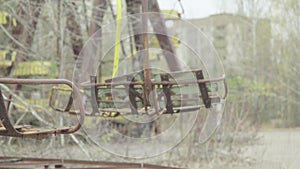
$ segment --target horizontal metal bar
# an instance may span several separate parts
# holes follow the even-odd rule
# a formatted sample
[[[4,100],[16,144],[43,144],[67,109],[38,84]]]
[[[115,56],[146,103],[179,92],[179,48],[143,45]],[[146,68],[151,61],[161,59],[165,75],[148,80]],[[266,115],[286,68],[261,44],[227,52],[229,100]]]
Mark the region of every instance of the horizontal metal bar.
[[[59,165],[66,169],[77,168],[88,168],[86,167],[95,168],[105,167],[108,168],[131,168],[156,169],[166,169],[171,167],[148,164],[137,163],[119,162],[97,161],[74,160],[62,159],[46,159],[36,158],[4,157],[0,157],[0,167],[2,168],[25,167],[33,167],[31,168]]]
[[[152,85],[182,85],[195,84],[204,83],[215,82],[224,81],[225,79],[225,77],[221,77],[219,78],[211,79],[195,80],[177,81],[178,82],[167,81],[155,82],[151,82]],[[109,87],[113,86],[128,85],[144,85],[144,82],[140,81],[141,82],[118,82],[106,83],[88,84],[81,84],[80,86],[84,88],[89,88],[93,86],[103,87],[104,86]]]

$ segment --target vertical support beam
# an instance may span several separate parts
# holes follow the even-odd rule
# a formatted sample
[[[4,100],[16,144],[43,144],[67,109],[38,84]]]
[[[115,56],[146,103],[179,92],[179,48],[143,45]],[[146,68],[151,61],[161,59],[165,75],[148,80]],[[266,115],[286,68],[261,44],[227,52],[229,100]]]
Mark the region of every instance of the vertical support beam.
[[[5,127],[7,131],[13,133],[13,134],[17,134],[16,131],[10,122],[7,112],[7,110],[5,106],[4,100],[1,89],[0,90],[0,121],[1,125]]]
[[[179,61],[176,57],[176,52],[172,42],[168,36],[167,28],[166,28],[164,19],[162,15],[163,14],[153,14],[149,16],[149,18],[150,20],[157,38],[160,46],[162,50],[168,64],[170,70],[173,71],[177,71],[181,70],[181,66]],[[161,12],[157,0],[151,0],[150,7],[151,11],[150,12],[160,13]]]
[[[150,106],[150,98],[149,98],[151,90],[152,90],[151,77],[149,67],[149,62],[148,39],[148,13],[147,15],[148,7],[148,0],[142,0],[142,40],[143,40],[142,47],[143,61],[144,79],[144,93],[145,109],[147,112],[147,106]]]
[[[144,96],[145,110],[148,115],[147,108],[147,106],[153,106],[155,110],[156,113],[159,114],[158,106],[156,98],[155,92],[153,92],[153,85],[151,80],[151,76],[149,58],[149,48],[148,29],[148,15],[149,1],[147,0],[142,0],[142,20],[143,28],[142,32],[143,42],[143,57],[144,83]],[[152,95],[151,94],[152,91]]]
[[[140,51],[142,48],[142,37],[140,34],[142,27],[142,23],[141,19],[138,14],[142,13],[141,12],[140,8],[141,6],[141,1],[143,0],[126,0],[127,9],[127,13],[133,17],[128,18],[131,24],[133,33],[135,48],[136,51]],[[134,56],[133,58],[132,56],[133,68],[135,68],[136,61],[137,61],[140,69],[144,68],[143,67],[142,63],[142,59],[140,55],[139,55],[137,60]]]
[[[3,95],[2,97],[1,87],[0,90],[0,114],[5,113],[6,113],[6,108],[4,102]],[[0,127],[2,127],[3,126],[2,121],[2,116],[0,116],[1,120],[0,118]]]
[[[98,103],[98,92],[96,84],[97,82],[97,77],[95,76],[90,76],[90,83],[92,84],[91,87],[91,97],[92,111],[92,115],[95,115],[96,113],[99,114]]]
[[[204,83],[198,83],[198,84],[201,94],[202,99],[204,104],[206,108],[211,108],[211,98],[209,98],[208,90],[206,84]],[[204,78],[203,71],[201,70],[199,70],[195,72],[197,80],[203,80]]]
[[[171,91],[169,87],[169,85],[163,85],[163,92],[165,96],[166,100],[166,113],[170,113],[173,114],[174,110],[173,111],[173,106],[171,98]],[[169,78],[168,74],[161,74],[161,81],[164,81],[169,82]]]
[[[134,114],[137,114],[137,108],[136,97],[137,97],[135,89],[133,84],[128,85],[130,86],[126,86],[129,95],[130,105],[131,112]],[[127,81],[132,82],[136,81],[135,80],[134,76],[128,75],[127,77]]]

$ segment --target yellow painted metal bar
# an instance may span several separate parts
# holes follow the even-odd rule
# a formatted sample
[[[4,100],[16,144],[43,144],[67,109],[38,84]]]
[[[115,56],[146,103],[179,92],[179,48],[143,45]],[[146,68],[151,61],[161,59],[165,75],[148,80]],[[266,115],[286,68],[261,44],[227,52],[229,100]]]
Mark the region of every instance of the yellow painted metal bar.
[[[115,43],[116,41],[115,45],[114,60],[113,69],[113,73],[112,77],[115,77],[117,75],[119,62],[120,45],[121,31],[121,26],[122,10],[122,0],[117,0],[117,12],[116,29],[116,38]]]
[[[8,25],[11,24],[11,26],[16,27],[17,25],[17,23],[16,18],[15,18],[11,15],[8,13],[4,11],[0,11],[0,24],[4,25]]]

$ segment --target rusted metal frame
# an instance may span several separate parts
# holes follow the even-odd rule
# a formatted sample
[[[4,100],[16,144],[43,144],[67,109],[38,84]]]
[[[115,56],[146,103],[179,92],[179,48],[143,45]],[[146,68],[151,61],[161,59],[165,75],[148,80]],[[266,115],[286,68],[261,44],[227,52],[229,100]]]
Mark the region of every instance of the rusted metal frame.
[[[71,110],[73,103],[73,93],[71,92],[67,105],[64,109],[62,109],[55,107],[51,104],[53,100],[53,97],[52,96],[54,92],[54,90],[58,89],[59,90],[67,91],[71,91],[73,90],[64,89],[54,88],[52,87],[51,91],[52,89],[51,95],[49,100],[49,104],[51,108],[57,111],[64,112],[72,111]]]
[[[226,99],[228,94],[228,89],[227,82],[225,78],[225,74],[224,76],[224,78],[223,82],[225,91],[224,95],[222,99]]]
[[[133,72],[125,75],[119,76],[118,76],[105,80],[105,83],[112,83],[124,80],[129,81],[128,79],[129,77],[133,77],[139,75],[142,77],[143,77],[143,71],[139,71],[141,72]]]
[[[120,84],[120,86],[125,87],[121,89],[128,91],[128,94],[129,98],[131,105],[130,103],[130,107],[132,111],[133,112],[137,112],[137,105],[136,98],[140,98],[144,105],[143,97],[142,94],[138,93],[135,89],[135,85],[131,83],[135,81],[134,74],[130,74],[125,76],[128,83],[124,85],[125,84]],[[126,104],[126,102],[124,101],[105,100],[103,100],[99,101],[99,102],[106,103],[122,103]],[[109,79],[105,81],[107,84],[111,84],[113,79]],[[100,88],[95,85],[93,85],[92,88],[96,87],[96,91],[103,89],[104,88]],[[105,87],[113,87],[108,85],[108,86]],[[95,84],[94,82],[93,84]],[[123,77],[124,79],[124,76]]]
[[[162,85],[163,87],[163,93],[165,94],[166,100],[166,111],[171,113],[172,115],[174,111],[173,108],[173,106],[171,98],[171,94],[170,85],[164,84],[166,85]],[[161,74],[161,80],[164,81],[168,82],[169,80],[169,76],[166,74]]]
[[[0,167],[2,168],[23,167],[40,167],[44,166],[45,168],[51,166],[61,166],[61,167],[70,169],[73,168],[77,168],[81,167],[86,168],[86,167],[93,168],[133,168],[154,169],[166,169],[171,167],[159,166],[150,164],[134,163],[118,162],[98,161],[73,160],[65,159],[43,159],[39,158],[7,157],[0,157]],[[68,165],[72,166],[73,167],[68,167]]]
[[[8,110],[10,107],[11,103],[13,100],[12,99],[12,95],[9,95],[8,99],[4,99],[6,102],[7,100],[7,106],[6,106]]]
[[[135,90],[137,88],[130,88],[130,91],[132,95],[133,95],[135,99],[138,98],[141,100],[143,105],[145,104],[145,101],[143,99],[143,95]],[[136,100],[135,101],[136,103]]]
[[[142,27],[141,23],[142,25],[141,19],[139,15],[136,15],[141,13],[140,8],[141,4],[141,0],[126,0],[127,9],[127,13],[131,15],[129,18],[132,28],[134,40],[135,47],[136,51],[140,51],[142,48],[142,35],[140,34]],[[135,61],[137,61],[138,60],[134,58],[136,57],[132,57],[133,69],[135,66]],[[139,68],[142,69],[142,65],[140,62],[141,59],[139,55],[138,62],[139,60]]]
[[[150,99],[149,97],[151,92],[153,88],[151,81],[151,76],[149,66],[150,68],[149,61],[149,54],[148,47],[149,49],[148,34],[148,13],[147,15],[148,7],[148,0],[142,0],[142,46],[143,56],[143,60],[144,82],[143,88],[144,92],[143,91],[144,96],[144,100],[145,102],[144,107],[147,112],[148,106],[150,106]]]
[[[137,114],[137,109],[136,96],[134,92],[135,91],[134,89],[134,85],[129,85],[129,89],[128,87],[129,93],[130,107],[131,111],[136,114]]]
[[[212,82],[216,82],[225,81],[225,77],[220,77],[218,78],[211,79],[207,79],[189,80],[184,81],[170,82],[165,81],[157,82],[152,82],[153,85],[180,85],[195,84],[199,84]],[[107,83],[89,84],[82,84],[81,87],[86,88],[90,88],[92,86],[96,86],[100,87],[100,86],[104,87],[125,85],[131,85],[129,84],[138,85],[144,85],[144,82],[140,82],[139,81],[135,82],[115,82]]]
[[[6,77],[7,76],[12,73],[13,69],[13,67],[19,63],[25,61],[29,58],[25,54],[30,54],[35,53],[31,50],[30,50],[33,42],[34,36],[40,15],[42,10],[42,5],[46,2],[42,1],[19,1],[18,4],[16,12],[17,16],[15,16],[17,20],[16,19],[17,23],[16,27],[13,27],[12,31],[12,35],[14,39],[9,39],[9,43],[14,50],[20,51],[22,52],[17,52],[17,55],[15,60],[11,66],[7,68],[7,70],[5,73]],[[22,87],[21,85],[17,85],[14,90],[16,91],[21,89]],[[10,94],[9,98],[13,97]],[[9,107],[10,101],[8,104],[8,109]],[[25,55],[24,54],[19,54],[23,52]]]
[[[200,90],[203,102],[206,108],[211,108],[211,98],[209,97],[208,90],[206,84],[207,83],[198,83],[199,90]],[[197,80],[204,79],[203,71],[201,70],[196,71],[195,73]]]
[[[4,100],[1,89],[0,90],[0,116],[1,124],[4,125],[2,126],[6,128],[8,132],[14,132],[15,130],[13,126],[11,124],[9,120],[9,118],[7,114],[7,110],[5,106]]]
[[[222,81],[224,82],[225,90],[225,96],[223,96],[223,99],[226,98],[227,92],[227,88],[225,78],[225,76],[213,79],[203,79],[203,73],[202,73],[202,77],[197,76],[197,80],[174,81],[170,81],[170,78],[178,77],[182,76],[187,73],[190,73],[197,74],[197,72],[202,72],[201,70],[195,70],[191,71],[187,71],[173,72],[165,74],[160,74],[161,76],[163,75],[167,76],[161,78],[161,81],[157,82],[151,82],[153,86],[157,86],[159,88],[162,86],[168,86],[169,90],[171,89],[173,85],[181,85],[198,84],[198,86],[205,86],[205,88],[204,88],[207,92],[202,92],[198,97],[205,100],[210,99],[210,105],[212,104],[211,103],[220,102],[221,97],[211,97],[208,95],[208,90],[206,86],[206,83],[216,82],[220,82]],[[123,90],[127,89],[129,92],[129,97],[131,94],[132,100],[131,98],[131,103],[135,103],[137,101],[132,99],[138,97],[143,101],[143,98],[141,94],[136,91],[136,88],[131,88],[130,90],[129,86],[134,86],[138,85],[142,86],[144,85],[144,81],[135,81],[133,78],[135,73],[131,73],[133,74],[122,76],[121,76],[105,81],[107,83],[99,84],[85,84],[81,87],[87,88],[85,87],[92,86],[97,86],[97,90],[100,90],[104,88],[102,87],[109,87],[124,86]],[[195,108],[190,108],[190,106],[186,106],[188,107],[180,108],[176,107],[175,109],[173,106],[173,111],[169,110],[165,110],[164,114],[177,113],[180,111],[183,112],[191,110],[195,110]],[[208,108],[207,104],[205,105],[205,101],[203,101],[204,105],[199,106],[196,106],[197,108],[204,107]],[[113,100],[109,101],[102,100],[101,102],[105,103],[106,102],[114,102]],[[171,94],[166,94],[169,93],[165,91],[166,98],[167,97],[171,96]],[[168,99],[167,103],[171,104],[171,99],[172,98]],[[122,80],[126,80],[125,82],[121,82],[119,81],[124,81]],[[120,103],[124,103],[124,101],[120,101]],[[202,90],[199,87],[200,91]],[[203,93],[207,93],[207,94],[203,94]],[[161,97],[160,95],[157,97]]]
[[[129,102],[125,101],[111,100],[110,100],[98,100],[101,101],[103,103],[114,103],[123,104],[121,103],[125,104],[129,104],[127,103]]]
[[[225,84],[225,77],[221,77],[216,79],[206,80],[200,79],[196,81],[180,81],[174,82],[166,81],[163,77],[162,82],[152,82],[154,86],[163,86],[168,87],[162,92],[165,92],[166,97],[167,101],[167,104],[169,108],[164,114],[168,114],[173,112],[176,113],[177,113],[174,109],[172,112],[169,105],[172,104],[171,93],[166,92],[166,90],[170,90],[170,88],[174,85],[182,85],[197,84],[201,86],[203,86],[203,84],[206,88],[206,83],[211,82],[216,82],[223,81],[224,83]],[[118,83],[107,83],[106,85],[100,84],[92,84],[95,86],[105,87],[120,86],[128,86],[133,85],[131,86],[138,85],[143,85],[144,82],[136,82],[132,81],[134,82]],[[207,100],[207,98],[211,99],[211,102],[220,102],[220,98],[209,97],[207,92],[208,95],[203,94],[203,93],[207,93],[202,91],[202,95],[201,95],[198,97],[203,99],[201,100]],[[143,106],[144,104],[144,103],[142,95],[139,93],[133,88],[133,89],[134,90],[130,89],[130,95],[134,96],[134,98],[138,97],[142,100]],[[225,94],[222,99],[226,98],[227,93],[227,89],[225,85],[225,93]],[[171,77],[173,77],[171,75],[167,74],[166,76],[170,78]],[[133,101],[131,100],[131,103],[137,102],[135,101],[137,100]],[[102,100],[101,102],[106,103],[104,102],[107,102]],[[207,108],[208,106],[206,105],[205,107]],[[100,90],[101,90],[101,88],[97,89]],[[115,101],[110,101],[113,102]]]
[[[51,104],[52,102],[53,97],[51,96],[49,102],[50,107],[55,110],[58,111],[62,112],[66,112],[70,111],[71,107],[72,109],[73,99],[72,94],[73,96],[72,92],[71,94],[68,101],[67,106],[66,105],[65,109],[62,109],[55,107]],[[52,89],[52,94],[52,96],[55,89],[53,87]]]
[[[2,121],[4,126],[7,130],[6,132],[2,132],[1,135],[11,136],[15,137],[32,138],[41,138],[45,137],[50,134],[68,134],[73,133],[79,130],[84,121],[85,111],[82,102],[81,96],[78,88],[71,81],[63,79],[22,79],[4,78],[0,78],[0,83],[4,84],[25,85],[36,85],[53,84],[57,85],[59,84],[63,84],[67,85],[73,89],[73,92],[76,99],[75,98],[76,104],[77,104],[79,109],[79,113],[78,124],[74,126],[64,128],[41,130],[37,130],[33,132],[33,131],[28,133],[20,131],[21,130],[17,131],[10,122],[6,112],[0,112],[1,118]],[[2,107],[3,109],[3,104]]]
[[[123,76],[119,76],[109,79],[105,80],[105,83],[111,84],[119,81],[123,81],[126,80],[126,84],[125,85],[121,84],[119,85],[125,88],[121,88],[121,90],[125,90],[128,91],[129,100],[130,102],[130,106],[129,104],[132,113],[137,113],[137,105],[136,98],[140,98],[142,101],[143,103],[143,95],[139,93],[135,90],[135,85],[131,83],[134,82],[136,82],[135,77],[135,75],[142,73],[140,72],[135,72]],[[128,102],[124,101],[105,100],[104,100],[101,100],[102,103],[121,103],[128,104]],[[112,86],[106,86],[107,88],[110,87],[114,87]],[[98,90],[101,90],[101,88],[98,88]]]
[[[73,93],[71,93],[71,96],[69,98],[66,109],[64,110],[67,112],[71,110],[73,103]]]
[[[129,93],[130,106],[131,112],[137,114],[137,105],[136,101],[137,93],[133,84],[128,85],[130,86],[126,85],[125,86],[125,87]],[[135,78],[132,76],[127,76],[127,81],[131,81],[129,82],[135,81]]]
[[[98,107],[99,107],[98,100],[98,91],[96,86],[91,86],[91,98],[92,112],[93,110],[92,114],[93,116],[96,112],[98,114],[100,113]],[[96,84],[97,82],[97,77],[95,76],[90,76],[90,80],[91,84]]]
[[[150,3],[150,7],[151,11],[149,12],[154,12],[158,14],[150,14],[149,17],[151,23],[153,28],[154,32],[156,32],[156,37],[158,40],[160,47],[163,51],[163,53],[168,64],[169,69],[173,72],[175,71],[179,71],[181,70],[181,66],[179,61],[176,57],[176,52],[174,46],[172,42],[168,36],[168,33],[163,16],[162,16],[160,8],[158,3],[157,0],[151,0]]]
[[[143,62],[144,68],[143,66],[144,76],[144,106],[147,113],[148,106],[151,106],[151,101],[152,103],[156,113],[159,114],[158,105],[157,101],[154,94],[150,95],[151,91],[155,90],[153,83],[152,85],[150,69],[149,56],[149,47],[148,28],[148,9],[149,1],[147,0],[142,0],[142,20],[143,28],[142,33],[143,45]]]
[[[197,106],[192,106],[178,107],[174,107],[173,110],[174,108],[174,113],[181,113],[190,112],[198,110],[203,107],[205,107],[203,105],[199,105]],[[164,114],[171,114],[168,112],[164,112]]]
[[[197,70],[185,70],[181,71],[169,72],[166,74],[170,77],[168,78],[174,78],[172,79],[184,76],[186,74],[191,73],[189,74],[194,73],[197,71],[202,70],[200,69]]]
[[[2,93],[0,93],[0,113],[1,127],[2,125],[5,129],[4,130],[0,130],[0,135],[9,136],[16,136],[20,133],[17,131],[20,131],[23,127],[24,126],[19,126],[16,128],[12,125],[10,121],[7,113],[7,109],[6,108],[3,100],[3,96]],[[42,136],[38,138],[45,138]],[[1,89],[0,91],[1,92]]]
[[[120,76],[115,77],[110,79],[105,80],[105,83],[91,84],[82,83],[81,86],[81,87],[88,88],[93,85],[100,86],[115,86],[124,84],[125,85],[133,84],[136,85],[142,85],[145,83],[142,81],[130,81],[130,82],[127,80],[128,76],[132,76],[131,77],[137,74],[141,74],[142,77],[143,75],[143,71],[141,72],[134,72],[126,75]],[[195,80],[186,81],[170,82],[166,82],[162,81],[158,82],[152,82],[152,84],[157,85],[162,84],[166,84],[166,83],[174,85],[175,84],[186,84],[203,83],[214,82],[225,81],[225,76],[222,76],[222,77],[210,79],[203,79],[195,81]],[[168,72],[167,74],[169,78],[174,78],[181,77],[185,74],[190,73],[196,74],[194,73],[200,70],[187,70],[185,71]],[[128,81],[126,82],[119,82],[121,81]],[[224,86],[228,86],[225,84],[224,82]]]
[[[119,76],[109,79],[105,80],[105,83],[91,84],[83,83],[79,86],[86,88],[84,87],[88,88],[93,85],[100,86],[113,86],[134,84],[135,85],[142,85],[145,83],[140,81],[123,82],[119,82],[123,79],[127,78],[127,76],[131,76],[139,73],[140,72],[135,72],[123,76]],[[217,82],[224,81],[224,85],[227,89],[227,85],[225,79],[226,79],[224,74],[223,76],[217,78],[205,79],[185,81],[169,82],[162,81],[160,82],[152,82],[153,86],[154,85],[172,84],[173,85],[178,83],[179,84],[185,85],[186,84],[205,83],[212,82]],[[183,74],[190,73],[196,74],[194,73],[200,70],[187,70],[185,71],[168,72],[167,74],[169,77],[170,78],[175,78],[183,76]]]
[[[165,109],[164,109],[160,112],[163,114],[171,114],[180,113],[189,112],[193,111],[198,110],[201,108],[205,107],[205,105],[199,105],[195,106],[191,106],[177,107],[173,107],[173,112],[170,112]],[[104,109],[100,109],[101,111],[106,112],[118,112],[123,115],[133,115],[130,109],[119,109],[111,108],[108,108]],[[148,113],[144,110],[138,110],[138,114],[145,114]]]

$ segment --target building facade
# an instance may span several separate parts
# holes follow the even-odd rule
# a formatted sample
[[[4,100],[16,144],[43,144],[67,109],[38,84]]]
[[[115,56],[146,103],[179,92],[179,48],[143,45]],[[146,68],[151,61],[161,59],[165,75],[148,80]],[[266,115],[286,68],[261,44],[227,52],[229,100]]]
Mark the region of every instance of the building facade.
[[[239,15],[231,14],[225,14],[220,14],[212,15],[206,18],[194,19],[189,19],[188,22],[189,22],[201,30],[213,44],[217,50],[218,54],[227,68],[236,72],[239,71],[244,71],[246,70],[241,70],[242,66],[237,66],[235,65],[244,64],[253,65],[257,66],[251,71],[260,71],[265,68],[261,67],[263,61],[268,60],[267,57],[270,57],[271,37],[271,24],[270,20],[266,19],[254,19]],[[191,37],[189,39],[193,39],[194,35],[187,32],[185,35]],[[202,45],[200,41],[198,41],[200,47]]]

